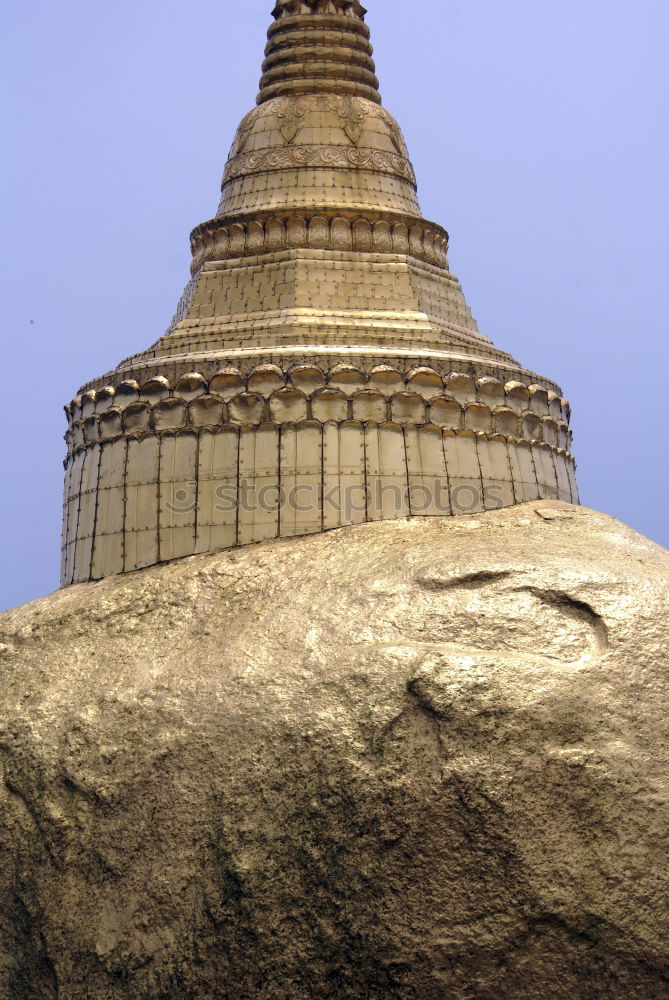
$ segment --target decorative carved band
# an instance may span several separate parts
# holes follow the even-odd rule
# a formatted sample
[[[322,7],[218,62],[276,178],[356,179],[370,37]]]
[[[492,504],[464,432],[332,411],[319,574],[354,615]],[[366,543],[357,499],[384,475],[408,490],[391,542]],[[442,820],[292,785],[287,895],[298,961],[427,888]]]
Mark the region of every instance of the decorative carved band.
[[[350,218],[320,213],[312,216],[300,214],[281,218],[274,215],[252,218],[215,219],[198,226],[191,235],[191,247],[193,255],[191,270],[194,275],[207,262],[275,252],[285,249],[320,249],[338,251],[355,251],[409,255],[441,268],[447,268],[448,233],[435,224],[406,217],[389,216],[373,221],[363,217]]]
[[[294,50],[282,50],[267,57],[263,64],[263,75],[260,82],[261,91],[274,85],[280,85],[290,79],[309,80],[322,78],[363,84],[376,92],[380,83],[375,73],[375,65],[371,57],[355,49],[350,49],[343,46],[319,45],[309,47],[301,46]]]
[[[151,407],[145,403],[135,404],[124,411],[110,410],[103,418],[92,417],[73,426],[69,456],[95,443],[145,435],[217,428],[250,428],[268,424],[280,425],[312,420],[320,425],[345,423],[351,420],[366,425],[394,424],[399,427],[438,427],[456,434],[480,434],[512,441],[547,445],[566,454],[571,454],[571,432],[551,418],[528,417],[523,422],[509,411],[494,412],[474,404],[464,409],[452,401],[438,397],[427,407],[423,401],[408,394],[396,397],[391,402],[389,415],[385,402],[369,393],[356,395],[349,403],[342,394],[326,391],[316,395],[310,405],[300,394],[284,390],[266,404],[256,395],[242,395],[224,405],[219,398],[205,397],[201,401],[188,403],[177,399]]]
[[[224,173],[223,184],[237,178],[263,172],[300,168],[325,169],[354,169],[389,174],[409,183],[416,189],[416,178],[411,162],[403,156],[380,150],[339,146],[301,145],[241,154],[228,161]]]
[[[289,52],[299,53],[305,48],[322,47],[365,54],[370,60],[373,50],[363,26],[356,23],[343,25],[339,21],[335,27],[325,27],[319,22],[302,22],[304,26],[298,31],[274,31],[264,51],[267,58],[286,56]]]
[[[311,95],[317,93],[330,93],[355,96],[380,104],[381,99],[377,89],[357,80],[343,79],[339,76],[313,76],[306,78],[298,75],[273,84],[266,85],[257,98],[257,103],[261,104],[277,97],[287,95]]]
[[[368,54],[358,48],[351,48],[328,38],[319,38],[319,44],[307,44],[301,39],[299,45],[283,48],[279,48],[266,57],[262,65],[263,77],[260,84],[279,81],[292,72],[291,66],[296,63],[301,69],[301,76],[323,76],[325,64],[338,64],[337,76],[343,75],[342,67],[346,67],[346,79],[363,81],[374,87],[378,87],[374,62]],[[350,71],[353,67],[362,72],[353,76]]]
[[[401,426],[439,426],[457,433],[482,433],[539,443],[570,452],[572,437],[568,424],[570,413],[568,402],[539,386],[512,381],[505,384],[487,377],[476,380],[457,371],[444,380],[433,368],[417,368],[405,375],[389,366],[379,366],[368,376],[352,365],[339,365],[326,374],[315,365],[301,363],[286,373],[275,365],[260,366],[245,376],[237,369],[224,369],[207,381],[200,373],[185,374],[173,388],[165,377],[152,378],[142,386],[133,380],[82,395],[66,408],[68,419],[68,455],[99,441],[115,439],[119,437],[220,426],[253,426],[312,420],[322,423],[352,420],[377,423],[391,422]]]
[[[288,96],[278,97],[250,111],[240,122],[229,156],[230,163],[244,152],[259,119],[274,116],[277,126],[286,145],[291,145],[298,137],[306,122],[306,117],[309,112],[321,113],[326,112],[336,115],[347,138],[352,145],[356,145],[361,138],[368,118],[378,119],[386,126],[390,140],[398,156],[404,160],[409,161],[409,154],[399,125],[385,109],[364,98],[339,94],[305,94],[298,96]],[[257,155],[268,151],[257,150]]]

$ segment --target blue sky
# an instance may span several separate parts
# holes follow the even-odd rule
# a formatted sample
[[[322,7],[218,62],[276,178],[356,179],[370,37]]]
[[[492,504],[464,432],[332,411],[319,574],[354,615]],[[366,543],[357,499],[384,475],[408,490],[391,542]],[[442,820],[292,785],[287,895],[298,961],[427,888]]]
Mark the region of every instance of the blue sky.
[[[666,0],[419,0],[367,0],[384,103],[402,125],[418,176],[423,212],[451,231],[451,262],[483,331],[528,367],[560,382],[573,405],[576,455],[583,503],[618,517],[660,543],[669,546],[667,446],[667,295],[669,11]],[[116,0],[113,5],[77,0],[4,0],[0,14],[3,156],[0,163],[4,223],[0,267],[6,407],[0,429],[2,464],[0,609],[16,605],[57,588],[64,423],[62,408],[81,384],[151,343],[166,327],[188,276],[190,228],[214,215],[222,170],[237,123],[254,102],[271,1]]]

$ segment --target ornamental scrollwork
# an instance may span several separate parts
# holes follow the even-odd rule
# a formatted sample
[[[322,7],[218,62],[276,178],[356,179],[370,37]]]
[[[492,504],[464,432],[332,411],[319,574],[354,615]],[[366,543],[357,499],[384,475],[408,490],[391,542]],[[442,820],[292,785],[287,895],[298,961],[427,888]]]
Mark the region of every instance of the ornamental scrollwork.
[[[373,104],[360,98],[330,94],[324,95],[306,95],[295,97],[282,97],[275,100],[272,105],[272,110],[278,123],[281,134],[287,145],[293,142],[304,122],[304,118],[308,111],[326,108],[340,118],[344,131],[352,144],[356,144],[360,139],[364,122],[371,112]]]
[[[278,124],[280,132],[286,143],[291,144],[296,137],[303,123],[306,114],[313,106],[313,100],[309,95],[295,98],[287,97],[277,98],[273,103],[272,109]]]
[[[249,112],[242,120],[238,128],[229,156],[230,159],[243,152],[249,137],[258,119],[263,112],[263,108],[257,107]]]
[[[370,113],[371,103],[362,99],[349,96],[326,95],[326,102],[328,109],[337,114],[341,120],[345,132],[351,143],[355,145],[361,137],[363,124]]]
[[[285,144],[291,145],[298,136],[308,112],[328,110],[339,118],[344,132],[351,143],[355,146],[361,139],[367,118],[377,118],[386,126],[392,143],[399,156],[408,160],[408,150],[400,128],[390,113],[373,102],[361,97],[327,94],[282,96],[255,108],[246,115],[240,124],[229,157],[229,161],[243,153],[247,145],[248,140],[260,117],[273,115]]]
[[[374,171],[394,175],[415,185],[416,181],[415,173],[409,160],[398,154],[377,150],[338,146],[306,146],[302,145],[241,154],[232,158],[227,164],[223,180],[224,184],[238,177],[260,172],[298,167],[331,168],[350,168]]]

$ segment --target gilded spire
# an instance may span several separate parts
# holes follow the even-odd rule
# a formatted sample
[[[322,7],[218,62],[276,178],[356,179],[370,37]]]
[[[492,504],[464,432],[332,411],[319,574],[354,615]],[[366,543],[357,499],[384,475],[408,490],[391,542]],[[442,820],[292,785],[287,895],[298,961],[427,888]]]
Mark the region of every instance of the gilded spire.
[[[273,12],[275,20],[268,33],[268,41],[257,103],[261,104],[276,97],[323,93],[334,93],[342,96],[361,97],[381,104],[370,41],[370,32],[363,20],[367,10],[356,0],[278,0]]]

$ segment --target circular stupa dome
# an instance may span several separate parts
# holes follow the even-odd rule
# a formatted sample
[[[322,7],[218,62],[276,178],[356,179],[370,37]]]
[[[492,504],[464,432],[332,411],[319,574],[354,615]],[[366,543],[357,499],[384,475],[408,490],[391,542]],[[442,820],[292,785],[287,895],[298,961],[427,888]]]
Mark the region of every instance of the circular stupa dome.
[[[401,131],[394,118],[376,102],[362,97],[328,93],[316,93],[294,96],[279,96],[257,106],[241,122],[231,149],[223,179],[222,198],[218,211],[219,216],[268,210],[322,207],[325,195],[329,207],[345,210],[394,212],[418,216],[420,211],[416,195],[416,178]]]

